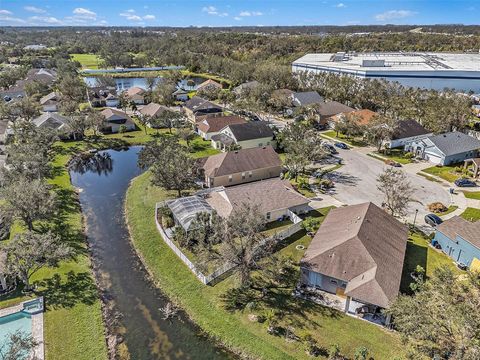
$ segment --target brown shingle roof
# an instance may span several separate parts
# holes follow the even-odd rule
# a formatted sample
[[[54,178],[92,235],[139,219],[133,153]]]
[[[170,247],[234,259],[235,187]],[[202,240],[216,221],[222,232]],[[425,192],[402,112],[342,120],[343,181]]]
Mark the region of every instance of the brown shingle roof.
[[[198,85],[197,90],[197,91],[203,89],[201,88],[211,87],[215,87],[221,89],[222,89],[222,85],[219,83],[211,79],[209,79]]]
[[[112,117],[117,117],[123,119],[125,119],[131,121],[131,118],[122,111],[115,109],[111,108],[107,108],[103,110],[102,109],[101,114],[104,115],[107,121]]]
[[[270,145],[265,147],[260,147],[244,149],[236,151],[226,152],[208,157],[203,166],[202,166],[207,176],[212,177],[221,176],[267,168],[274,167],[278,167],[282,165],[282,163],[278,155]]]
[[[156,103],[150,103],[142,108],[140,111],[141,114],[146,115],[152,117],[156,117],[160,115],[163,112],[168,109],[167,107]]]
[[[199,130],[200,130],[204,133],[218,132],[226,126],[234,124],[241,124],[246,123],[245,119],[238,116],[232,115],[230,116],[213,116],[204,118],[204,119],[196,124]]]
[[[394,131],[392,136],[392,140],[405,138],[422,135],[426,135],[430,132],[424,128],[421,124],[414,120],[402,120],[397,123]]]
[[[403,267],[408,231],[407,226],[403,224],[372,203],[366,203],[334,209],[328,214],[307,250],[302,261],[303,266],[311,269],[316,272],[348,282],[345,294],[361,301],[386,308],[398,295]]]
[[[217,212],[221,217],[227,217],[241,207],[246,203],[258,206],[261,213],[265,214],[272,211],[295,207],[296,206],[305,205],[309,203],[309,199],[298,193],[294,190],[288,181],[275,178],[229,187],[220,191],[208,193],[207,201]]]
[[[466,241],[470,243],[474,246],[480,249],[480,221],[475,222],[471,222],[463,218],[458,216],[454,216],[441,224],[437,226],[437,231],[439,231],[445,235],[452,240],[456,242],[456,237],[459,236]]]
[[[128,96],[141,95],[145,92],[145,90],[139,87],[130,87],[126,92]]]
[[[348,106],[335,101],[331,101],[323,103],[322,103],[318,105],[318,111],[321,116],[328,117],[336,115],[342,113],[348,113],[354,111],[354,109],[349,107]]]

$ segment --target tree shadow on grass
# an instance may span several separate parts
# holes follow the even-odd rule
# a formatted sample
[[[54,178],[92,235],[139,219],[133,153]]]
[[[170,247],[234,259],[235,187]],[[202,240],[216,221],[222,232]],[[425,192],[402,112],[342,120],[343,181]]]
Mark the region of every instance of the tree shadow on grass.
[[[49,278],[38,282],[35,284],[46,289],[37,291],[37,294],[45,297],[47,308],[57,309],[62,307],[69,308],[74,306],[79,303],[90,305],[94,304],[98,298],[97,289],[93,279],[88,272],[75,273],[71,271],[66,275],[66,279],[62,279],[58,273]]]
[[[428,247],[419,245],[413,242],[413,240],[409,239],[407,245],[401,281],[400,290],[402,293],[411,294],[412,292],[410,285],[415,280],[411,277],[411,273],[414,272],[417,266],[421,266],[425,270],[427,269],[427,265]]]

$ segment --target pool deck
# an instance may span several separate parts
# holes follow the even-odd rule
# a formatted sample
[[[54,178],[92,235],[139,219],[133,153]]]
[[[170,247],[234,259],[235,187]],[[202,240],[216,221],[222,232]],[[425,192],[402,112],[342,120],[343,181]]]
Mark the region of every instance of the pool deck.
[[[38,344],[34,350],[35,359],[41,360],[45,360],[44,347],[44,311],[35,314],[31,314],[32,326],[32,337]],[[29,300],[20,303],[14,306],[8,307],[9,308],[0,309],[0,317],[2,317],[23,311],[25,302],[26,304],[33,300]]]

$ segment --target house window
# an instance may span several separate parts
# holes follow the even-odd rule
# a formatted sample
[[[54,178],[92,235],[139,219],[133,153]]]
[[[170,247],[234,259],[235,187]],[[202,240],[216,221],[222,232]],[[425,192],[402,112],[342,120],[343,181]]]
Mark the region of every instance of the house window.
[[[212,178],[210,178],[210,186],[213,186],[214,184],[214,179]]]
[[[244,180],[246,175],[245,171],[244,173],[243,171],[241,175],[242,175],[242,180]]]
[[[249,178],[251,178],[253,174],[252,171],[249,171]]]
[[[331,279],[330,278],[330,283],[334,284],[338,284],[337,280]]]
[[[233,176],[231,175],[230,174],[228,179],[230,183],[231,182],[233,181]]]
[[[270,220],[271,218],[271,212],[267,212],[266,217],[267,220]]]

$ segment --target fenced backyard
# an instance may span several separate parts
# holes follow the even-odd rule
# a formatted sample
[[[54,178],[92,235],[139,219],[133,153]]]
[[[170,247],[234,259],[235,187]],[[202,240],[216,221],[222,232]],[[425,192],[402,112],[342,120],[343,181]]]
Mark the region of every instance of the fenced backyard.
[[[170,237],[162,226],[158,219],[158,209],[163,207],[166,203],[160,202],[155,205],[155,220],[156,226],[163,240],[170,248],[195,275],[204,285],[211,284],[217,279],[235,267],[235,264],[227,263],[217,268],[211,273],[207,275],[203,274],[198,268],[182,251],[171,239]],[[288,215],[293,224],[287,228],[279,231],[269,237],[265,238],[258,246],[263,246],[268,241],[274,240],[278,242],[291,236],[302,229],[302,220],[299,216],[288,210]]]

